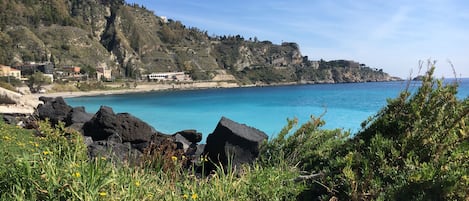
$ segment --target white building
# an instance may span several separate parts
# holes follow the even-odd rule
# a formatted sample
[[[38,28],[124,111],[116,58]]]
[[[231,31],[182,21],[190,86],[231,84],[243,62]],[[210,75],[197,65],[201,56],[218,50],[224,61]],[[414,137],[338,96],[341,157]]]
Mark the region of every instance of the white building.
[[[179,81],[183,81],[190,80],[189,76],[187,75],[183,72],[166,72],[162,73],[152,73],[145,76],[151,81],[154,80],[168,80]]]

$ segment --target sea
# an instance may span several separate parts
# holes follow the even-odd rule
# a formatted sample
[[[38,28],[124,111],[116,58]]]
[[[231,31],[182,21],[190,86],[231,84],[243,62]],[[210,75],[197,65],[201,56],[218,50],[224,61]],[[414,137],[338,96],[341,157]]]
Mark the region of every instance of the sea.
[[[195,129],[203,134],[204,139],[214,130],[221,117],[226,117],[234,121],[259,129],[271,137],[276,136],[287,123],[287,119],[297,118],[300,124],[310,120],[311,116],[320,117],[325,121],[324,129],[334,129],[339,128],[349,131],[353,134],[360,131],[362,122],[375,114],[386,105],[388,99],[396,98],[400,92],[406,89],[415,92],[422,83],[418,81],[397,81],[393,82],[383,82],[299,85],[281,86],[225,88],[177,91],[164,91],[85,97],[65,98],[66,102],[72,106],[85,106],[87,112],[95,113],[103,105],[112,107],[115,113],[129,113],[148,123],[158,131],[168,134],[187,129]],[[463,99],[469,97],[469,78],[459,79],[458,99]],[[452,82],[455,80],[448,79],[444,82]]]

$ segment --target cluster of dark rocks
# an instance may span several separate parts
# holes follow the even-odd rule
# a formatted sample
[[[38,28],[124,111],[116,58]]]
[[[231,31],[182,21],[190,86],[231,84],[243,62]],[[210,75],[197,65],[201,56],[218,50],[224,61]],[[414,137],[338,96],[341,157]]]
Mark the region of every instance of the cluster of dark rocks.
[[[86,112],[85,107],[72,107],[68,105],[62,97],[53,98],[41,97],[40,100],[44,103],[37,106],[36,118],[43,120],[48,119],[50,123],[54,126],[60,122],[64,122],[65,126],[76,130],[82,134],[88,149],[88,153],[90,158],[101,157],[115,158],[118,161],[123,161],[135,163],[141,162],[145,153],[148,153],[148,148],[157,149],[163,147],[171,147],[175,153],[182,153],[186,158],[196,159],[201,157],[208,157],[206,170],[214,169],[216,165],[220,164],[225,166],[230,162],[233,167],[239,167],[240,164],[251,163],[259,156],[259,145],[269,137],[266,134],[259,130],[233,121],[224,117],[221,118],[213,132],[209,134],[206,140],[206,144],[201,144],[202,138],[202,134],[194,130],[184,130],[171,134],[165,134],[158,131],[145,122],[134,116],[128,113],[115,113],[112,108],[105,106],[101,106],[99,110],[94,114]]]

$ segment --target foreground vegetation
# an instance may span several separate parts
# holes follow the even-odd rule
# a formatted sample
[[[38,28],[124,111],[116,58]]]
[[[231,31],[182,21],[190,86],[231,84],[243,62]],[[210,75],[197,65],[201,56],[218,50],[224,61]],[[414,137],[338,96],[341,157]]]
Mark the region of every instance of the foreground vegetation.
[[[51,128],[47,122],[41,122],[40,127],[41,132],[39,137],[34,137],[32,132],[1,123],[0,128],[2,135],[0,141],[0,154],[4,156],[0,161],[0,200],[7,200],[148,200],[253,200],[257,199],[268,200],[288,200],[293,199],[300,189],[292,191],[296,174],[295,170],[283,165],[272,167],[262,167],[258,165],[243,168],[243,173],[237,173],[220,169],[208,178],[200,178],[195,176],[193,171],[184,171],[179,162],[180,158],[175,157],[170,160],[174,164],[171,169],[149,168],[112,163],[111,159],[103,158],[88,160],[87,151],[80,134],[64,129],[62,124],[56,128]],[[271,188],[276,185],[280,188]]]
[[[152,163],[172,163],[171,168],[161,169],[162,165],[142,166],[131,166],[114,162],[106,158],[91,160],[87,158],[87,151],[80,135],[73,131],[64,129],[62,125],[52,129],[47,122],[41,122],[39,132],[35,132],[0,123],[0,155],[5,156],[0,159],[0,200],[296,200],[328,200],[332,199],[347,200],[468,200],[469,174],[469,98],[462,100],[456,98],[458,83],[443,85],[441,80],[432,79],[433,67],[423,79],[421,87],[415,92],[403,91],[399,97],[388,101],[388,105],[363,124],[360,132],[353,136],[341,130],[324,130],[320,127],[325,123],[319,118],[313,118],[303,125],[296,127],[297,120],[289,120],[287,125],[279,135],[264,144],[261,148],[259,160],[254,164],[244,167],[237,171],[219,169],[208,177],[198,177],[193,170],[182,169],[181,158],[173,157],[169,160],[152,161]]]

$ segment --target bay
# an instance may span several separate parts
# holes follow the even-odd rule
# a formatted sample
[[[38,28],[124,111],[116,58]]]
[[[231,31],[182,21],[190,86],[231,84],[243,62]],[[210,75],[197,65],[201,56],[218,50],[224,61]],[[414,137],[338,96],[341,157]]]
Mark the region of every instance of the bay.
[[[420,86],[420,82],[403,82],[383,82],[359,83],[300,85],[264,87],[215,89],[179,91],[167,91],[86,97],[67,98],[66,102],[73,106],[85,106],[87,111],[95,113],[101,105],[111,106],[116,113],[128,112],[153,126],[158,131],[170,134],[186,129],[195,129],[203,133],[204,138],[213,131],[222,115],[237,122],[260,129],[270,136],[276,135],[286,124],[286,118],[297,118],[301,123],[309,120],[311,115],[317,117],[321,116],[326,123],[323,128],[328,129],[342,128],[353,133],[359,131],[361,123],[369,117],[375,114],[386,105],[387,98],[396,98],[400,92],[408,87],[413,92]],[[469,79],[461,79],[458,95],[459,98],[469,97]]]

